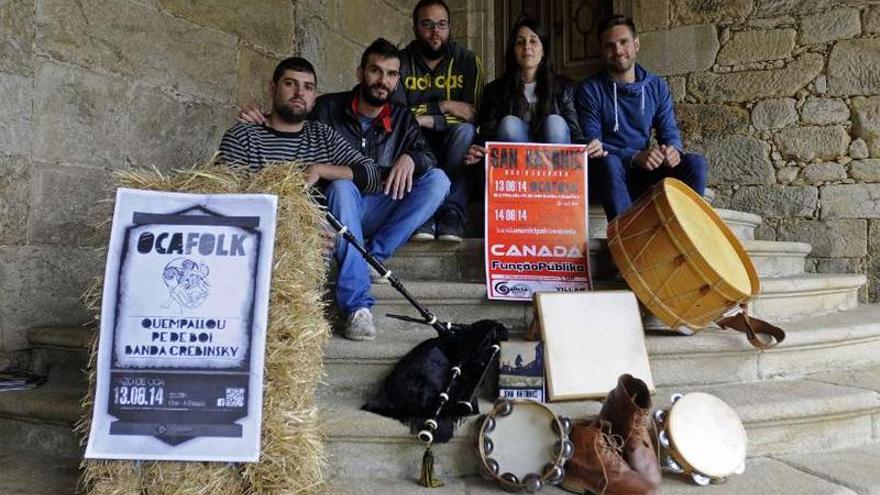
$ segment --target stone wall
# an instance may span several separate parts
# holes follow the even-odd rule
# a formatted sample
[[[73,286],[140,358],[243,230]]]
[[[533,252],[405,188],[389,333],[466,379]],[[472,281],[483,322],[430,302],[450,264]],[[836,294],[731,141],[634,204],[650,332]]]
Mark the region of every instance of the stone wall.
[[[319,88],[325,92],[349,90],[356,82],[356,71],[363,49],[376,38],[381,36],[403,48],[413,39],[412,24],[412,10],[416,0],[299,0],[297,4],[296,36],[300,53],[314,63],[319,73]],[[494,53],[493,19],[494,2],[490,0],[447,0],[451,13],[452,24],[451,37],[475,51],[494,74],[494,65],[490,55]]]
[[[319,78],[319,89],[323,92],[347,91],[356,84],[356,71],[363,49],[379,36],[403,47],[413,38],[411,13],[414,0],[297,0],[296,36],[300,53],[315,64]]]
[[[868,272],[871,282],[861,296],[880,301],[880,4],[862,0],[639,0],[630,9],[638,25],[651,28],[641,33],[641,63],[667,79],[676,97],[678,116],[687,147],[706,154],[710,162],[710,186],[717,191],[715,206],[754,212],[765,217],[758,234],[765,239],[803,241],[814,245],[807,267],[816,272]]]
[[[293,52],[295,4],[288,0],[263,0],[259,2],[163,0],[0,0],[0,115],[0,221],[0,348],[19,349],[26,345],[24,329],[39,325],[69,325],[89,320],[79,298],[91,278],[103,271],[103,255],[92,236],[90,225],[109,215],[110,205],[99,201],[112,196],[111,173],[115,170],[154,165],[163,168],[185,166],[211,157],[238,104],[253,100],[266,102],[267,79],[279,59]]]
[[[362,50],[379,35],[403,46],[411,40],[411,0],[261,0],[253,3],[230,0],[0,0],[0,112],[5,116],[0,121],[0,349],[14,350],[26,347],[25,329],[33,326],[78,324],[90,319],[79,299],[90,280],[103,271],[103,255],[90,226],[111,213],[109,204],[100,200],[112,197],[111,175],[114,170],[151,166],[168,168],[192,164],[210,158],[241,104],[254,103],[268,107],[267,83],[278,61],[296,52],[315,63],[322,93],[351,89]],[[491,54],[491,0],[451,0],[456,37],[484,54]]]

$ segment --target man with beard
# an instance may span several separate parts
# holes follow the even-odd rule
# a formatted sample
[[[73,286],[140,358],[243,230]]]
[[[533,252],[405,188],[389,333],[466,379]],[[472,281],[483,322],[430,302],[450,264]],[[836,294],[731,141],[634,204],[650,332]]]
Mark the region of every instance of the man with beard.
[[[481,157],[475,148],[471,148],[476,134],[474,120],[483,84],[482,63],[473,52],[449,40],[450,30],[450,18],[448,6],[441,0],[420,0],[413,10],[413,31],[416,38],[405,48],[401,70],[402,86],[395,94],[396,99],[407,104],[413,111],[442,167],[452,182],[450,193],[436,215],[436,235],[439,240],[458,242],[462,240],[468,204],[471,195],[473,171],[465,166],[478,163]],[[435,235],[434,225],[429,221],[417,230],[414,240],[433,240]]]
[[[381,194],[366,194],[351,181],[338,180],[331,183],[324,192],[331,210],[362,243],[367,237],[366,248],[379,259],[385,262],[409,238],[417,227],[430,218],[448,192],[449,181],[441,170],[435,168],[436,161],[427,144],[414,117],[407,107],[389,101],[400,79],[400,51],[386,39],[379,38],[364,50],[357,72],[359,84],[351,91],[324,95],[318,98],[310,117],[333,128],[355,149],[372,159],[379,167],[384,186]],[[387,282],[368,266],[361,255],[340,238],[337,245],[336,257],[340,267],[337,285],[337,302],[341,310],[347,314],[364,313],[375,304],[370,292],[370,281],[381,283]],[[257,107],[242,108],[239,118],[243,121],[262,124],[268,122],[272,115],[263,115]],[[350,325],[345,337],[357,340],[371,339]]]
[[[330,208],[360,241],[367,239],[365,245],[368,251],[381,261],[387,260],[404,244],[418,227],[432,216],[449,192],[449,180],[442,170],[435,168],[436,161],[409,107],[389,101],[400,80],[401,55],[397,47],[380,37],[364,50],[357,72],[358,85],[352,91],[321,95],[311,117],[331,126],[353,147],[376,162],[380,168],[384,185],[382,194],[365,194],[349,181],[335,181],[325,192]],[[374,301],[370,294],[370,281],[388,283],[370,268],[359,253],[340,238],[335,255],[341,268],[337,286],[337,302],[344,312],[373,307]]]
[[[675,118],[671,93],[664,80],[649,72],[635,62],[640,43],[634,22],[627,17],[616,15],[603,20],[599,25],[600,54],[604,65],[604,70],[586,79],[578,90],[576,101],[580,123],[587,141],[603,148],[608,155],[589,164],[591,189],[601,194],[604,208],[609,221],[632,205],[632,198],[637,198],[652,185],[667,177],[674,177],[686,183],[700,195],[704,192],[708,170],[706,160],[700,155],[682,152],[683,146]],[[652,144],[652,128],[655,132],[657,145]],[[594,151],[588,144],[588,152]]]
[[[306,181],[310,186],[322,181],[330,189],[357,189],[361,194],[382,197],[381,171],[374,161],[366,157],[350,146],[340,134],[327,125],[307,118],[316,103],[317,82],[314,67],[305,59],[293,57],[282,61],[276,68],[269,86],[269,95],[272,102],[272,111],[261,124],[239,122],[225,133],[221,142],[219,160],[233,167],[244,166],[255,173],[273,162],[300,161],[305,165]],[[358,289],[358,282],[365,281],[367,295],[362,306],[354,307],[345,305],[346,299],[338,298],[339,306],[347,315],[346,337],[356,340],[369,340],[375,338],[376,332],[371,313],[372,301],[369,297],[369,277],[365,262],[348,267],[358,273],[351,274],[340,269],[338,291]],[[330,210],[351,228],[355,224],[360,227],[362,218],[348,219],[331,201]]]

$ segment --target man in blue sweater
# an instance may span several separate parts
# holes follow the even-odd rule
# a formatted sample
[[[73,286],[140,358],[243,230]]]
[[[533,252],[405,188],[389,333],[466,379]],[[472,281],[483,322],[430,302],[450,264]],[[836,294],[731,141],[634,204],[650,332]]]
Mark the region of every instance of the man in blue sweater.
[[[633,20],[623,16],[612,16],[602,21],[599,26],[600,49],[604,70],[586,79],[578,90],[576,101],[580,124],[589,143],[588,148],[591,157],[606,155],[590,163],[591,188],[601,195],[604,209],[609,220],[626,211],[638,197],[654,184],[667,177],[674,177],[686,183],[700,195],[704,192],[708,172],[705,158],[696,154],[684,153],[680,133],[675,120],[671,93],[665,81],[635,63],[640,41]],[[652,129],[655,133],[656,144],[652,144]]]

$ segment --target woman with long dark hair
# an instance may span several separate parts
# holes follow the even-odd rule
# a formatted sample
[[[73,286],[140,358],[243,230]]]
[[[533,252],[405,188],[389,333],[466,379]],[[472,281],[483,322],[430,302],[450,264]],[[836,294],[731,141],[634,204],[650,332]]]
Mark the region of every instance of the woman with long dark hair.
[[[551,60],[551,40],[537,20],[530,17],[522,17],[512,28],[506,50],[504,72],[502,76],[489,84],[484,89],[479,122],[481,139],[488,141],[525,142],[537,142],[563,144],[584,142],[584,137],[579,125],[575,106],[574,87],[570,80],[553,72]]]

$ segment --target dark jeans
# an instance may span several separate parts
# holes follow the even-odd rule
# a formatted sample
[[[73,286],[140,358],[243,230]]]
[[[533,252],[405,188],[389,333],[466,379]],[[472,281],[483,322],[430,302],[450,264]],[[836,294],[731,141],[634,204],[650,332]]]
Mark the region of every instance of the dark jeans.
[[[463,162],[470,145],[474,143],[476,132],[474,125],[469,123],[463,123],[451,127],[441,132],[436,132],[427,129],[423,130],[438,160],[438,165],[444,170],[451,182],[449,194],[444,202],[438,210],[438,214],[445,215],[451,213],[457,215],[464,225],[467,219],[467,209],[474,185],[474,168],[481,168],[464,166]]]
[[[663,166],[652,171],[647,171],[634,164],[625,163],[620,157],[611,154],[601,159],[592,159],[589,163],[590,188],[600,196],[608,221],[629,209],[633,202],[654,184],[668,177],[673,177],[687,184],[698,194],[702,196],[705,190],[708,172],[707,162],[702,155],[686,153],[681,155],[681,162],[674,168]]]
[[[401,200],[394,200],[389,196],[381,193],[364,195],[351,180],[338,180],[331,183],[325,193],[329,209],[370,252],[381,261],[387,260],[405,243],[419,225],[431,217],[446,195],[449,187],[449,181],[441,171],[433,168],[415,180],[411,191]],[[370,277],[367,264],[363,257],[340,236],[337,241],[335,254],[340,266],[337,282],[337,304],[346,315],[362,307],[371,308],[375,302],[370,293]]]
[[[560,115],[552,114],[544,118],[540,126],[540,134],[536,136],[530,135],[529,128],[529,124],[524,121],[520,118],[512,115],[505,116],[498,125],[497,134],[497,140],[505,142],[516,142],[520,143],[531,142],[559,144],[571,144],[571,131],[564,119]]]

